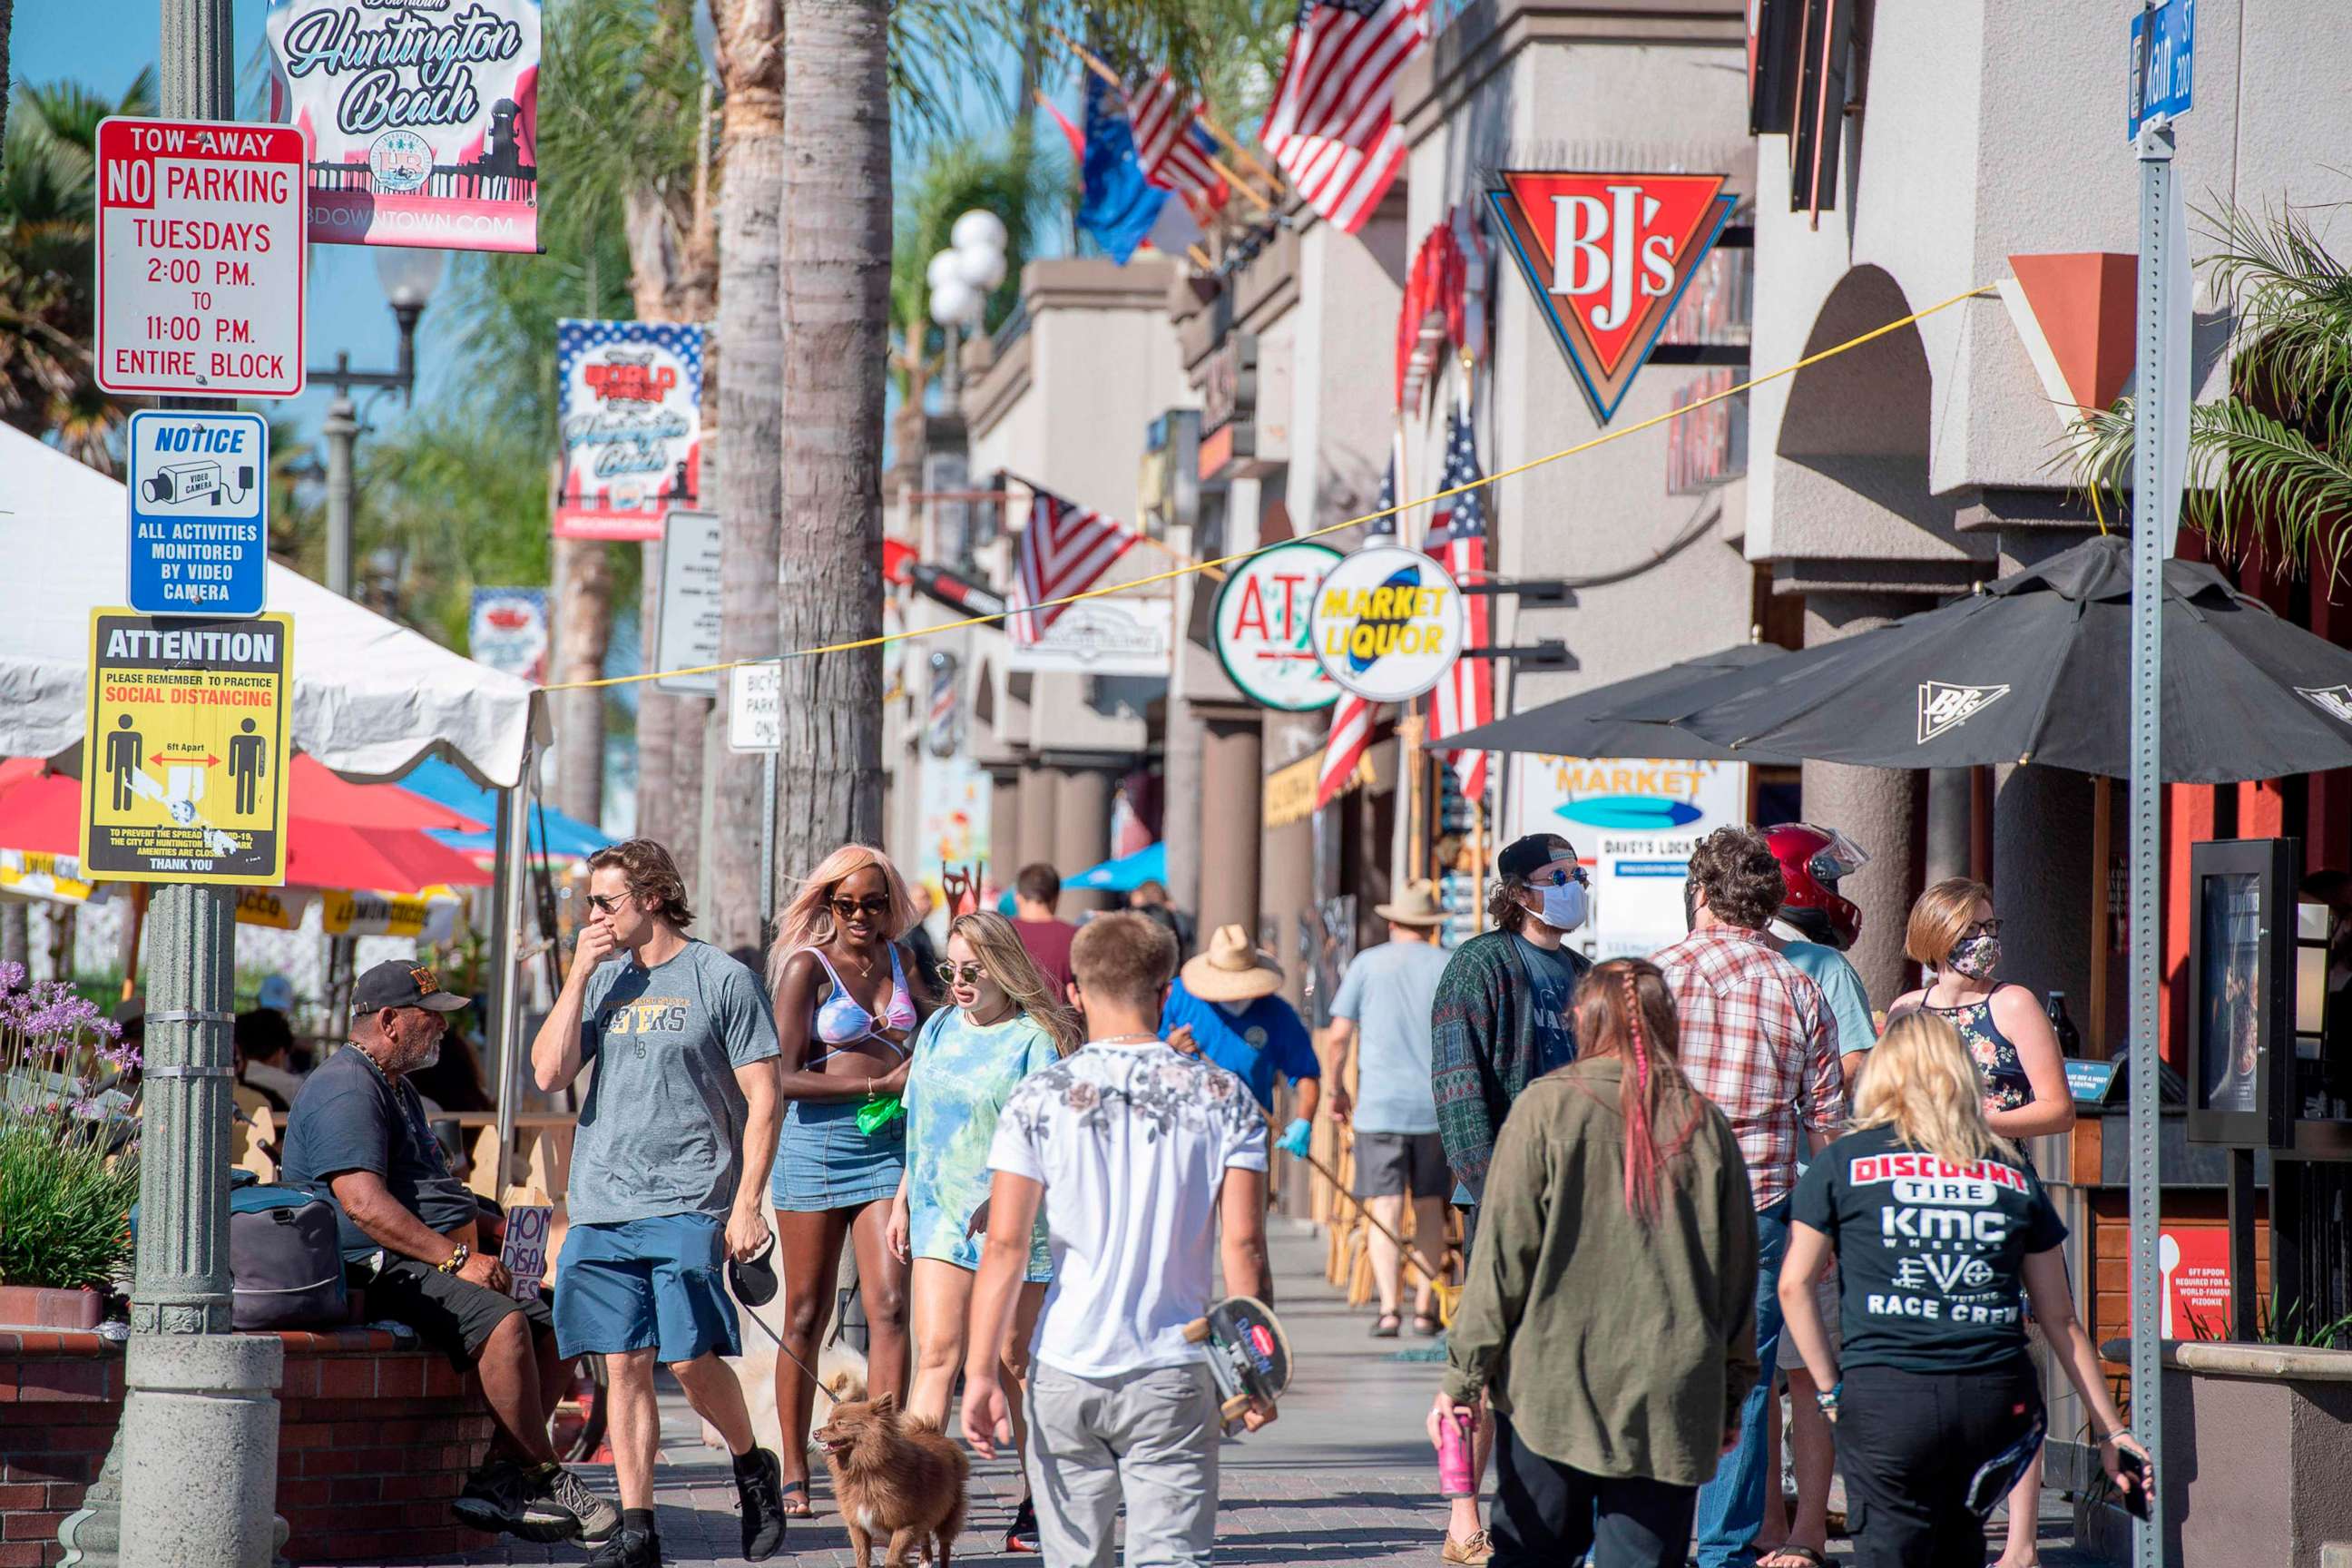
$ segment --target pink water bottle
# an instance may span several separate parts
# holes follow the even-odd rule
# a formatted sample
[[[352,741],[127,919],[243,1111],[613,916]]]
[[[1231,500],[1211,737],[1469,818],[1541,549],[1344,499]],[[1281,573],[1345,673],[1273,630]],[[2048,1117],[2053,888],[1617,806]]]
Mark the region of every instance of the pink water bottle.
[[[1476,1489],[1471,1427],[1473,1413],[1458,1408],[1441,1421],[1438,1457],[1442,1497],[1448,1499],[1475,1497]]]

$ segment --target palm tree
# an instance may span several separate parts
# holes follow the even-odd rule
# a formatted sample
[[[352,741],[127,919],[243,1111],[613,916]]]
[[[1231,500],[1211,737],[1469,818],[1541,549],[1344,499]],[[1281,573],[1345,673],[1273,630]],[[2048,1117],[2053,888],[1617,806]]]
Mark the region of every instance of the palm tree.
[[[117,103],[70,83],[22,89],[0,142],[0,419],[31,435],[56,437],[62,450],[93,468],[110,472],[115,468],[117,436],[129,408],[96,386],[90,346],[94,340],[95,148],[98,123],[109,114],[152,112],[152,73],[142,71]]]
[[[2352,268],[2329,251],[2304,212],[2289,206],[2266,216],[2231,206],[2207,216],[2221,246],[2205,263],[2216,294],[2233,307],[2235,326],[2228,396],[2192,408],[2184,517],[2226,553],[2258,555],[2273,549],[2284,563],[2326,565],[2331,581],[2340,574],[2352,531]],[[2080,470],[2097,493],[2117,496],[2134,458],[2133,402],[2125,398],[2078,421]]]

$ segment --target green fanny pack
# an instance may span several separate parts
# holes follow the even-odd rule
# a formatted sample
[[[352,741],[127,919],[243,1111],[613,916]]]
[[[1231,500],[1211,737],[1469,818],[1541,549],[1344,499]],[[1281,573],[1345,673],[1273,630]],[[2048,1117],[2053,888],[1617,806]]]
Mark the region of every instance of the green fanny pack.
[[[881,1132],[906,1114],[900,1094],[893,1093],[885,1095],[877,1094],[862,1105],[856,1114],[856,1124],[861,1133],[869,1136]]]

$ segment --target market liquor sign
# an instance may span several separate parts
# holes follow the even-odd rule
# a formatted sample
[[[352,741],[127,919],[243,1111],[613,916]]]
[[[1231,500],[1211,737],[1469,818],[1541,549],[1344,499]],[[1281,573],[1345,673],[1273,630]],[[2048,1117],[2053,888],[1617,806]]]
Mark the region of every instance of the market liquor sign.
[[[117,116],[100,122],[97,169],[99,239],[96,380],[102,390],[115,395],[279,398],[302,391],[305,274],[302,215],[303,148],[300,132],[285,126],[152,120]]]
[[[1292,712],[1324,709],[1337,700],[1340,689],[1319,663],[1310,640],[1310,617],[1317,591],[1342,553],[1329,546],[1306,542],[1286,542],[1255,553],[1234,566],[1219,591],[1213,612],[1213,646],[1227,675],[1244,695],[1263,706]]]
[[[268,434],[266,421],[257,414],[228,411],[142,410],[129,418],[126,497],[129,515],[128,589],[131,606],[142,614],[257,616],[266,606]]]
[[[538,249],[537,86],[541,62],[541,0],[269,0],[265,26],[271,55],[271,114],[298,127],[308,148],[308,233],[313,241],[528,253]]]
[[[698,325],[564,319],[557,323],[559,425],[562,451],[553,532],[558,537],[609,541],[659,542],[671,507],[693,508],[699,494],[699,448],[703,332]]]
[[[1607,425],[1655,343],[1698,266],[1712,249],[1736,203],[1722,174],[1504,172],[1501,187],[1488,193],[1509,250],[1576,375],[1599,424]]]
[[[1333,566],[1315,593],[1310,616],[1311,649],[1325,674],[1340,687],[1371,702],[1402,702],[1432,689],[1444,679],[1463,652],[1466,621],[1461,591],[1449,572],[1432,556],[1400,545],[1360,549]]]
[[[93,879],[275,886],[285,880],[291,617],[278,613],[244,621],[161,618],[102,607],[92,612],[89,710],[83,752],[79,857],[84,874]]]

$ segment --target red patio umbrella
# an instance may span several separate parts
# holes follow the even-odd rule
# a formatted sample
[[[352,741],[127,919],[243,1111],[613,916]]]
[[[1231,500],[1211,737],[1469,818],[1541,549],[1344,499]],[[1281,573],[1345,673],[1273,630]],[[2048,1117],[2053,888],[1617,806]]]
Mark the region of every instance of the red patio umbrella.
[[[489,872],[426,835],[425,827],[469,830],[478,826],[462,816],[388,785],[350,785],[309,759],[297,756],[293,798],[300,807],[289,813],[287,886],[317,889],[352,889],[406,893],[436,884],[479,886],[491,882]],[[0,790],[0,848],[77,855],[81,784],[65,774],[38,774]],[[331,781],[331,789],[308,794],[320,777]],[[383,825],[410,819],[408,826]]]

